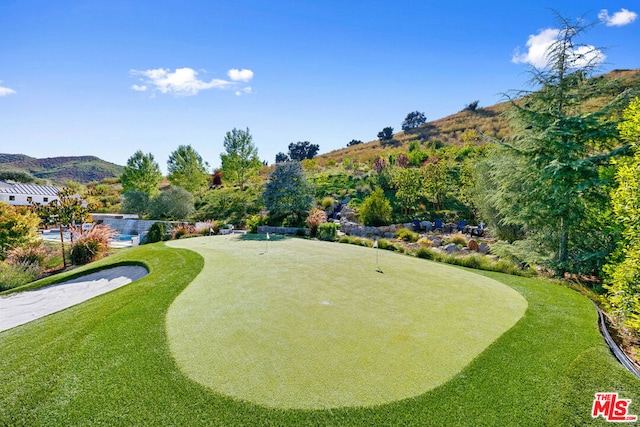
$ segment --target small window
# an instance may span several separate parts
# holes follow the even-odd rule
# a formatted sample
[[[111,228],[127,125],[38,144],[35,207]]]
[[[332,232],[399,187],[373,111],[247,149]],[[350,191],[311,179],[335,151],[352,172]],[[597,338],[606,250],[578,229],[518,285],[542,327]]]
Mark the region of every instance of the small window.
[[[27,202],[31,203],[33,198],[30,196],[27,197]]]
[[[48,202],[49,201],[48,197],[43,197],[43,202]]]
[[[15,196],[11,195],[10,197],[9,195],[9,201],[15,201]]]

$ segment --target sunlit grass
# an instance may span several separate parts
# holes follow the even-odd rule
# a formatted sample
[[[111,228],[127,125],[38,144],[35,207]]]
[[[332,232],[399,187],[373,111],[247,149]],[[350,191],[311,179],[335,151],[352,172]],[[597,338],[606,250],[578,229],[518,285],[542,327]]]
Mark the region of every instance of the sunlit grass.
[[[640,382],[616,363],[597,331],[595,309],[586,298],[571,290],[544,281],[489,272],[477,272],[502,282],[523,295],[529,303],[525,316],[446,384],[418,396],[376,407],[321,410],[289,410],[271,409],[226,397],[188,379],[175,364],[166,340],[165,317],[169,306],[202,269],[204,260],[196,253],[155,244],[125,251],[101,261],[99,265],[127,262],[143,263],[151,272],[147,277],[117,290],[43,319],[0,333],[0,425],[18,426],[129,425],[147,426],[248,425],[368,425],[465,426],[588,425],[594,423],[589,413],[595,392],[616,391],[621,397],[633,400],[628,412],[640,414]],[[414,259],[429,265],[428,261]]]

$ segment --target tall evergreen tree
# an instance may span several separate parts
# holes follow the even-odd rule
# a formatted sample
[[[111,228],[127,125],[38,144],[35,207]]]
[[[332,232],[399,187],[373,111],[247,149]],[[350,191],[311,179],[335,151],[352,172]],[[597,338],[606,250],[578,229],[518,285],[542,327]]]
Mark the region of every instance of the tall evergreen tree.
[[[602,195],[599,168],[611,158],[624,152],[626,147],[621,147],[617,139],[615,112],[620,111],[627,94],[621,94],[605,105],[598,108],[587,109],[588,103],[605,91],[616,90],[600,80],[589,79],[601,61],[600,52],[592,46],[577,44],[577,38],[589,27],[580,21],[573,23],[560,17],[563,27],[558,33],[558,38],[547,50],[547,66],[541,69],[531,68],[531,82],[537,91],[531,92],[517,91],[511,97],[510,123],[514,130],[512,137],[503,143],[498,155],[494,157],[491,174],[495,190],[492,201],[506,225],[522,225],[538,244],[541,251],[550,254],[557,273],[562,274],[570,267],[570,247],[579,236],[576,232],[584,218],[589,204]]]
[[[300,225],[307,214],[312,205],[313,199],[313,187],[308,183],[301,164],[299,161],[289,161],[291,162],[278,163],[273,171],[267,184],[263,195],[265,206],[269,212],[270,217],[279,222],[286,219],[290,219],[290,225]]]

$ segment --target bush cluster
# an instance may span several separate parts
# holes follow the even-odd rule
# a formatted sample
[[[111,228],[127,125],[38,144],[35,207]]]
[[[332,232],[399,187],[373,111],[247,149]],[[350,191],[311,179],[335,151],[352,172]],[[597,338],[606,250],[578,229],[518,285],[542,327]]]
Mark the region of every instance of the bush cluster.
[[[331,222],[326,222],[319,225],[318,230],[317,237],[321,240],[329,241],[333,241],[336,239],[339,226],[338,224]]]
[[[107,253],[109,246],[109,241],[116,232],[108,226],[104,225],[95,225],[76,239],[71,246],[70,255],[72,263],[76,265],[82,265],[96,260],[102,257]]]
[[[395,236],[397,239],[412,243],[416,242],[420,239],[420,235],[417,233],[410,230],[406,228],[401,228],[396,232]]]
[[[0,291],[6,290],[21,286],[34,280],[37,278],[40,272],[40,267],[36,264],[23,261],[15,263],[5,262],[0,262]]]

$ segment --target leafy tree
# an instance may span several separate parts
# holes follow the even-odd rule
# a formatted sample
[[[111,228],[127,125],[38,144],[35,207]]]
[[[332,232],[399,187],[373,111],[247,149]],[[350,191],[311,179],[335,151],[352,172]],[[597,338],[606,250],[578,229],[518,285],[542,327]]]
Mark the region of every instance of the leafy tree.
[[[162,192],[151,201],[149,205],[149,212],[151,217],[157,219],[165,219],[182,220],[186,219],[195,212],[194,201],[194,197],[192,193],[180,187],[173,186],[166,191]]]
[[[308,182],[304,173],[301,163],[297,161],[276,164],[274,169],[267,184],[263,195],[265,206],[268,211],[271,218],[275,221],[280,222],[286,219],[293,225],[298,225],[302,223],[312,205],[313,199],[313,188]]]
[[[122,200],[121,213],[136,214],[143,216],[147,214],[149,207],[149,201],[150,199],[148,193],[142,191],[130,190],[122,195]]]
[[[0,259],[4,259],[5,255],[8,250],[35,242],[37,238],[37,232],[40,221],[37,215],[27,208],[11,206],[4,202],[0,202]]]
[[[560,32],[559,38],[547,50],[548,67],[543,69],[532,68],[532,83],[539,89],[534,92],[517,91],[511,105],[511,124],[514,130],[511,140],[503,142],[501,150],[492,162],[492,175],[495,191],[492,201],[505,224],[521,226],[535,239],[541,251],[553,253],[553,262],[559,275],[568,270],[572,241],[581,236],[576,232],[592,200],[600,194],[599,167],[626,150],[625,146],[614,150],[617,133],[614,112],[620,110],[620,102],[626,97],[620,96],[599,108],[587,111],[583,107],[605,89],[601,81],[587,79],[597,66],[595,47],[579,46],[574,40],[587,28],[580,22],[573,24],[563,18],[564,27]]]
[[[252,141],[252,137],[248,128],[244,131],[235,128],[231,131],[226,133],[223,144],[226,152],[221,154],[222,169],[224,179],[229,181],[243,188],[251,177],[257,175],[262,163],[258,157],[258,150]]]
[[[242,226],[248,218],[259,213],[262,208],[261,198],[262,188],[254,186],[250,186],[243,190],[236,188],[221,188],[210,191],[203,197],[203,203],[197,210],[194,219],[202,221],[212,219],[238,226]]]
[[[358,145],[364,143],[360,140],[352,139],[347,145],[347,147]]]
[[[419,111],[415,111],[408,114],[402,124],[402,130],[407,131],[413,129],[422,125],[426,122],[426,117],[424,113]]]
[[[134,191],[142,192],[146,193],[149,197],[153,197],[159,193],[158,185],[162,179],[162,174],[159,165],[155,162],[154,157],[151,153],[145,154],[139,149],[128,160],[121,177],[122,189],[123,193]]]
[[[450,167],[449,162],[444,159],[434,159],[431,161],[427,161],[421,169],[423,178],[422,185],[422,194],[432,203],[436,210],[440,210],[444,209],[446,198],[451,189],[452,185],[450,174]]]
[[[290,159],[288,155],[284,153],[280,152],[276,154],[275,161],[276,163],[280,163],[289,161]]]
[[[422,168],[403,168],[399,167],[394,169],[391,175],[391,184],[396,190],[396,198],[402,203],[403,211],[406,213],[413,211],[418,207],[419,201],[423,198],[424,192],[424,186],[423,182],[424,178],[424,174]]]
[[[387,142],[390,142],[393,138],[393,127],[385,127],[384,129],[377,134],[377,136],[381,143],[384,144]]]
[[[385,197],[384,192],[381,188],[376,188],[369,196],[365,198],[360,207],[359,212],[359,217],[364,225],[377,226],[388,225],[391,221],[392,208],[388,199]]]
[[[90,217],[90,212],[92,207],[83,202],[83,200],[78,197],[75,188],[65,187],[58,194],[58,199],[52,201],[45,205],[35,205],[35,211],[45,225],[57,224],[60,231],[60,236],[63,264],[66,268],[66,261],[64,253],[64,242],[63,227],[69,227],[73,225],[81,225],[87,222]],[[73,232],[71,235],[71,242],[73,245]]]
[[[208,164],[205,163],[200,155],[189,145],[181,145],[175,151],[171,153],[167,163],[168,169],[168,178],[172,186],[179,187],[193,194],[203,191],[208,186],[207,175],[207,170]]]
[[[618,186],[612,193],[612,204],[616,219],[623,225],[622,239],[616,252],[612,257],[611,262],[606,266],[605,271],[608,275],[609,300],[620,316],[624,319],[626,324],[634,329],[636,333],[640,333],[640,300],[638,296],[640,292],[640,99],[636,98],[625,111],[623,116],[624,120],[618,126],[622,138],[631,144],[634,154],[632,159],[619,165],[616,175]]]
[[[288,147],[288,155],[291,160],[296,160],[301,161],[306,159],[310,159],[317,155],[319,148],[319,144],[312,144],[308,141],[301,141],[294,143],[290,143]]]
[[[463,110],[472,112],[476,111],[479,104],[479,100],[475,100],[466,105]]]

